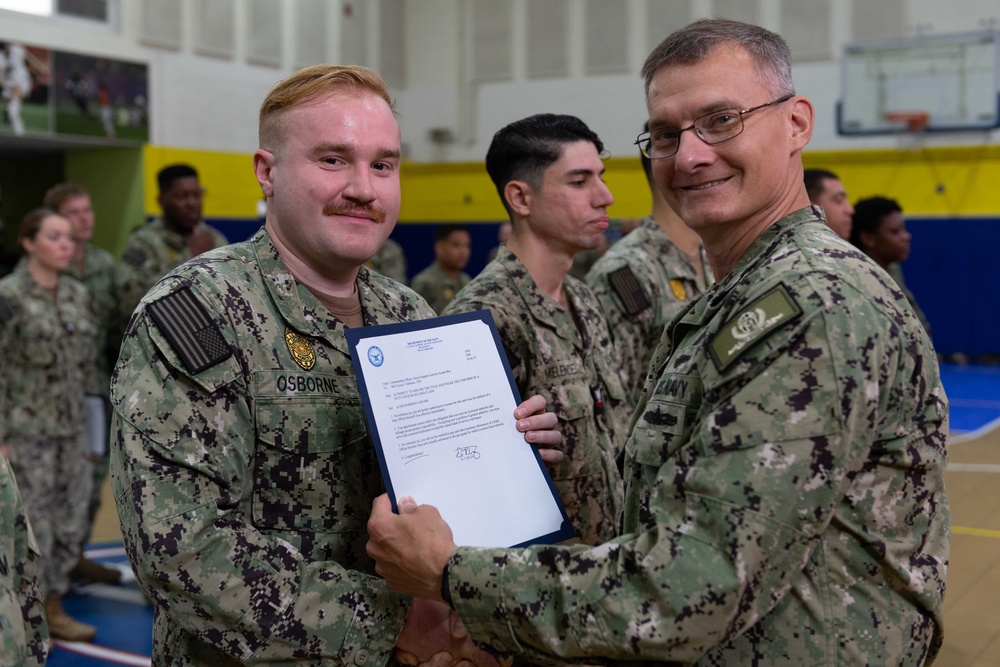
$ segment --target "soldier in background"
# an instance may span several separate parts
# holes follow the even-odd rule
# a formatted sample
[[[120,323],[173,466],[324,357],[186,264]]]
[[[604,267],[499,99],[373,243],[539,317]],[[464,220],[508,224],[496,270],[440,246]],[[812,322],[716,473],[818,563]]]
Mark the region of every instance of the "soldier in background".
[[[422,296],[437,313],[441,314],[455,296],[470,280],[470,276],[463,271],[469,260],[471,253],[471,235],[466,227],[459,225],[442,225],[436,230],[434,246],[435,262],[416,275],[411,283],[412,289]]]
[[[497,239],[498,245],[489,251],[487,259],[487,263],[491,262],[496,257],[500,247],[505,246],[510,237],[511,229],[511,225],[510,221],[504,221],[498,226],[497,233]]]
[[[845,188],[835,173],[824,169],[813,168],[804,170],[804,182],[810,201],[823,209],[827,223],[836,234],[845,240],[850,240],[854,209],[847,195]]]
[[[97,356],[91,377],[87,378],[86,393],[87,431],[90,453],[93,463],[93,484],[84,535],[84,544],[89,537],[101,500],[103,486],[107,475],[109,455],[108,442],[108,429],[110,421],[110,407],[108,400],[111,373],[118,354],[120,339],[117,281],[117,264],[110,252],[89,243],[94,231],[95,217],[89,194],[83,187],[72,183],[61,183],[50,188],[44,196],[43,205],[55,211],[71,222],[76,245],[72,261],[66,272],[84,283],[90,293],[97,322]],[[81,551],[78,563],[71,572],[71,577],[106,583],[118,582],[122,572],[85,558],[81,545]]]
[[[597,297],[607,318],[623,380],[628,394],[630,407],[634,407],[642,391],[653,352],[659,342],[664,327],[676,314],[703,292],[714,278],[698,234],[685,225],[669,206],[653,180],[651,160],[640,152],[641,161],[652,195],[653,203],[651,215],[641,220],[637,228],[612,246],[587,274],[586,282]]]
[[[922,665],[932,662],[942,642],[941,614],[949,550],[949,515],[945,489],[947,405],[932,344],[908,304],[885,273],[837,237],[810,203],[803,182],[801,154],[813,131],[813,106],[793,90],[789,48],[779,36],[756,26],[715,18],[698,21],[666,38],[647,59],[644,69],[651,134],[639,137],[659,187],[679,217],[702,237],[717,283],[673,319],[664,332],[625,447],[626,496],[623,537],[598,547],[536,546],[514,550],[456,547],[434,507],[404,505],[393,515],[387,496],[377,499],[369,525],[369,552],[393,589],[450,601],[474,639],[521,660],[622,660],[701,665]]]
[[[161,278],[174,268],[205,251],[224,246],[229,242],[220,232],[202,220],[203,191],[196,170],[187,164],[174,164],[163,168],[157,173],[158,199],[162,214],[158,219],[137,228],[130,234],[123,252],[119,288],[121,300],[120,311],[123,322],[127,320],[145,293]]]
[[[172,272],[144,297],[128,328],[110,391],[113,405],[112,480],[127,553],[139,583],[155,607],[152,663],[216,666],[249,663],[386,665],[396,643],[415,660],[428,661],[443,647],[436,664],[445,667],[460,658],[495,667],[493,658],[476,650],[442,604],[427,601],[413,602],[388,590],[364,551],[366,509],[384,487],[364,419],[344,328],[409,321],[436,315],[417,293],[363,266],[391,233],[400,208],[400,135],[387,88],[380,76],[363,67],[320,65],[302,69],[274,86],[262,103],[254,171],[268,202],[264,227],[247,241],[204,254]],[[536,396],[517,408],[530,442],[558,443],[554,414],[536,415],[544,402]],[[400,631],[428,618],[439,619],[426,633]]]
[[[401,245],[391,238],[387,238],[378,251],[371,259],[366,262],[365,266],[404,285],[407,283],[407,265],[405,255]]]
[[[0,562],[4,563],[0,571],[0,664],[25,667],[35,666],[42,667],[46,660],[49,635],[36,573],[39,550],[29,523],[14,476],[5,456],[0,453]]]
[[[582,542],[595,545],[616,535],[620,524],[622,480],[615,462],[627,425],[624,391],[614,360],[611,340],[600,305],[586,286],[568,275],[574,253],[597,246],[608,224],[607,208],[615,201],[602,178],[604,167],[600,157],[604,143],[581,121],[573,116],[541,114],[513,122],[495,133],[486,157],[486,167],[513,222],[511,237],[493,261],[459,293],[443,314],[490,309],[521,396],[541,394],[558,416],[565,458],[557,468],[550,470],[555,487]]]
[[[69,573],[78,561],[86,526],[93,474],[85,432],[85,391],[94,373],[98,326],[85,285],[64,273],[71,263],[75,246],[70,222],[47,208],[30,211],[21,222],[20,240],[28,260],[10,275],[0,280],[0,359],[4,359],[0,380],[0,453],[7,457],[14,472],[39,545],[38,578],[45,601],[45,612],[51,637],[72,641],[89,641],[97,634],[93,626],[76,621],[64,611],[61,600],[69,589]]]

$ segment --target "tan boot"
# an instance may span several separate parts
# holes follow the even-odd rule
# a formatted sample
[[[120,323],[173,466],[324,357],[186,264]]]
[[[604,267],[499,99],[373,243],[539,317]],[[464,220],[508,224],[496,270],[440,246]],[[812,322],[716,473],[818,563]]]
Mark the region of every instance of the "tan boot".
[[[82,554],[70,574],[71,579],[75,581],[81,580],[85,580],[102,583],[118,583],[121,579],[121,571],[117,569],[109,567],[88,559]]]
[[[60,598],[56,596],[49,596],[45,602],[45,610],[50,636],[56,639],[83,642],[91,641],[96,635],[96,627],[76,621],[64,611]]]

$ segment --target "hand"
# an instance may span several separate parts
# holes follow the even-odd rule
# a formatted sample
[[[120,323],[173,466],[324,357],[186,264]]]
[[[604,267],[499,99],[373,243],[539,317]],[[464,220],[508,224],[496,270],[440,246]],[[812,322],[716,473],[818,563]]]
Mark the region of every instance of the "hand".
[[[375,572],[384,578],[392,589],[412,597],[444,602],[441,596],[442,573],[455,548],[451,529],[432,505],[417,506],[411,497],[404,497],[399,500],[399,515],[393,514],[388,496],[384,494],[375,499],[367,527],[369,538],[366,548],[368,555],[376,561]]]
[[[525,434],[525,441],[537,447],[541,458],[547,463],[558,463],[563,460],[564,455],[560,450],[547,448],[559,445],[562,440],[562,433],[554,428],[557,426],[557,416],[551,412],[544,412],[546,405],[545,398],[539,395],[534,395],[519,405],[515,410],[514,415],[517,420],[517,429]]]
[[[467,631],[455,613],[444,604],[420,598],[414,600],[402,629],[396,640],[395,659],[405,665],[428,667],[454,667],[456,663],[470,667],[500,667],[498,661],[491,655],[479,649],[470,639]]]
[[[187,244],[193,258],[205,252],[214,249],[215,245],[214,237],[204,224],[199,224],[191,233],[187,240]]]

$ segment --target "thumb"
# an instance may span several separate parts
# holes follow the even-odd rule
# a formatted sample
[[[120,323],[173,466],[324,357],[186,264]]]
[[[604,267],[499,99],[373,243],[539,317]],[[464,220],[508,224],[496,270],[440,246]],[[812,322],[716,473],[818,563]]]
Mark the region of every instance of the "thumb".
[[[400,498],[397,504],[399,514],[411,513],[417,510],[417,504],[413,498],[407,495]]]

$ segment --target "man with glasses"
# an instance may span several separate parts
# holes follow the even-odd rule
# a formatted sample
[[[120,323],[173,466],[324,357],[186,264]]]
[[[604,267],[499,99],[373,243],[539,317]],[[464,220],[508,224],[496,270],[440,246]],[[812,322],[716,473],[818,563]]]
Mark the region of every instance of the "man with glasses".
[[[162,211],[161,217],[136,229],[131,233],[122,256],[119,287],[122,319],[126,321],[147,290],[170,271],[195,256],[228,243],[226,237],[202,220],[203,191],[196,170],[187,164],[173,164],[162,168],[157,175],[159,192],[158,201]]]
[[[377,499],[369,523],[369,552],[393,589],[438,597],[452,604],[473,638],[524,660],[605,658],[705,665],[923,665],[933,660],[942,642],[941,609],[948,555],[948,509],[945,491],[947,408],[932,345],[908,304],[885,273],[834,236],[804,192],[801,152],[812,135],[813,106],[793,92],[789,51],[781,37],[756,26],[718,19],[699,21],[671,35],[652,52],[644,66],[650,133],[639,142],[653,161],[653,175],[673,210],[702,237],[717,283],[666,326],[625,446],[626,497],[623,536],[598,547],[535,547],[511,550],[456,547],[435,509],[410,503],[394,516],[385,497]]]

